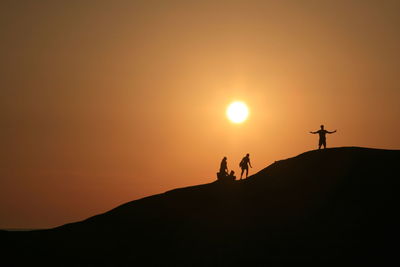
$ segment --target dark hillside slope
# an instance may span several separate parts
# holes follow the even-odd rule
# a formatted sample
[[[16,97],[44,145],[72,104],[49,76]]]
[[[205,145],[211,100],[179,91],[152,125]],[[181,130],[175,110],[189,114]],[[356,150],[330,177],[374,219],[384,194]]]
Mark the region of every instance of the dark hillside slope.
[[[398,193],[400,182],[399,164],[400,160],[400,151],[346,147],[307,152],[290,159],[278,161],[246,180],[227,183],[216,182],[209,184],[178,189],[127,203],[108,212],[77,223],[69,224],[54,229],[21,233],[0,233],[8,255],[20,255],[13,258],[51,263],[53,259],[68,264],[109,264],[144,263],[150,265],[250,265],[273,263],[304,262],[349,262],[362,263],[398,261],[397,256],[400,223],[397,214],[400,198]]]

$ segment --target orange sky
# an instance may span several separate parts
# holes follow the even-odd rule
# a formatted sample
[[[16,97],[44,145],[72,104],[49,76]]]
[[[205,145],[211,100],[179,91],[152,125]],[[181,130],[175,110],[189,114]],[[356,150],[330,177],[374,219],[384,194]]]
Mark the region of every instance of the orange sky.
[[[254,173],[274,162],[316,148],[318,137],[307,133],[324,123],[328,130],[339,130],[336,134],[328,136],[328,146],[355,146],[400,149],[400,65],[400,1],[208,1],[91,1],[2,1],[0,9],[0,71],[1,88],[0,175],[0,228],[44,228],[84,219],[131,200],[183,186],[212,182],[223,156],[228,156],[228,167],[239,173],[238,163],[245,153],[250,153]],[[248,121],[239,125],[232,124],[225,117],[225,108],[232,100],[242,100],[248,104],[251,114]]]

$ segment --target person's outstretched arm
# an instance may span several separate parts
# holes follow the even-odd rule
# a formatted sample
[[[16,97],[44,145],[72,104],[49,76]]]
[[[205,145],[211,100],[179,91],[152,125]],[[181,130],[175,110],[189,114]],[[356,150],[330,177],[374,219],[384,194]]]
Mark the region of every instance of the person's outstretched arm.
[[[318,132],[314,132],[310,131],[311,134],[316,134]]]
[[[250,158],[249,160],[249,165],[252,169],[252,166],[250,162]]]
[[[326,132],[330,134],[337,132],[337,130],[335,130],[331,132],[329,131]]]

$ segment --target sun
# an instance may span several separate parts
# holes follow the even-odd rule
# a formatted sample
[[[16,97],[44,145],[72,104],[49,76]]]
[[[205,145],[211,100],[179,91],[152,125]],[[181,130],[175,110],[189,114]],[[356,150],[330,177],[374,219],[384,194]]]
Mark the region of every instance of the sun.
[[[248,118],[249,112],[247,105],[244,102],[240,101],[236,101],[234,102],[233,102],[227,107],[226,114],[229,120],[234,123],[238,124],[244,122]]]

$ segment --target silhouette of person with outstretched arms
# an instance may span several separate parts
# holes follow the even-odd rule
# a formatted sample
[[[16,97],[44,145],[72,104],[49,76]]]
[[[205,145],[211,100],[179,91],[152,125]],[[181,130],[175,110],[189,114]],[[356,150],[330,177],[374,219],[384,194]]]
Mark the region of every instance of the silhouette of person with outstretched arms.
[[[227,157],[224,157],[221,162],[220,166],[219,175],[222,177],[224,177],[228,175],[227,159]]]
[[[242,180],[242,175],[243,177],[244,170],[246,170],[246,179],[248,176],[248,170],[249,166],[252,168],[250,161],[249,154],[248,152],[245,157],[244,156],[239,165],[240,166],[242,170],[241,172],[241,176],[240,180]]]
[[[332,131],[328,131],[324,129],[324,125],[320,125],[321,129],[317,131],[314,132],[310,131],[311,134],[319,134],[319,148],[317,149],[321,149],[321,146],[324,146],[324,150],[326,147],[326,134],[331,134],[336,132],[337,130]]]

